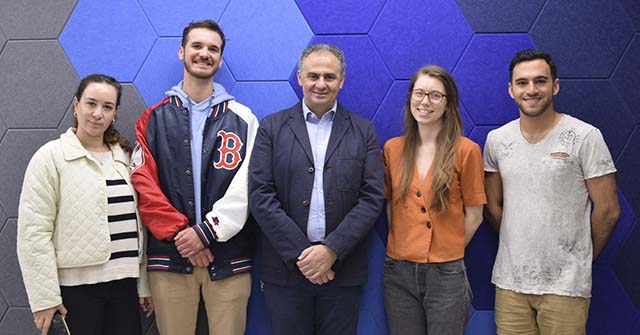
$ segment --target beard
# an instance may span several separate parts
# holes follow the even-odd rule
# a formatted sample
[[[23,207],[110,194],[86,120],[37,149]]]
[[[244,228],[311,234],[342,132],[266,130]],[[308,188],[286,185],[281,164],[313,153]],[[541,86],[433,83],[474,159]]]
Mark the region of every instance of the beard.
[[[544,104],[537,108],[533,109],[529,109],[525,108],[525,104],[523,103],[517,103],[517,104],[519,108],[520,112],[529,117],[537,117],[543,115],[546,111],[550,109],[551,104],[552,106],[552,101],[551,99],[547,101]]]
[[[213,77],[217,71],[214,66],[214,68],[212,71],[208,72],[199,72],[192,69],[193,64],[187,64],[187,62],[184,62],[184,67],[187,72],[194,77],[198,79],[203,79],[201,80],[209,79],[213,78]]]

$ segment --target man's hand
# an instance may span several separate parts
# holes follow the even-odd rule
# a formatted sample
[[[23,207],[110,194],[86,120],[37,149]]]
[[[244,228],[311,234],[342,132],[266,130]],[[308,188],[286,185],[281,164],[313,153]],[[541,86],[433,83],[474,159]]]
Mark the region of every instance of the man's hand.
[[[214,259],[214,257],[211,252],[209,248],[204,248],[199,252],[192,256],[188,257],[189,260],[192,265],[198,267],[207,267]]]
[[[177,234],[174,240],[176,246],[182,257],[188,258],[193,256],[204,248],[204,246],[202,242],[199,238],[193,228],[188,227]]]
[[[335,252],[325,245],[318,244],[311,246],[304,250],[302,252],[298,258],[297,265],[300,270],[305,277],[315,284],[323,284],[333,279],[335,275],[331,268],[337,258]]]
[[[35,326],[41,331],[41,335],[47,335],[54,315],[56,311],[61,312],[59,313],[66,317],[67,312],[66,308],[61,304],[61,305],[33,313]]]

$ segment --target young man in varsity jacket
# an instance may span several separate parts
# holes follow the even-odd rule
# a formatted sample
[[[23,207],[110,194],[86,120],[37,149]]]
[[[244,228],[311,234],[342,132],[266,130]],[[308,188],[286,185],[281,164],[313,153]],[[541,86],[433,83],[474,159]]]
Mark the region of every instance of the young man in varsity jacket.
[[[225,38],[220,26],[210,19],[189,24],[184,30],[178,56],[184,63],[184,80],[166,92],[167,98],[150,108],[141,116],[136,125],[137,142],[132,161],[132,179],[139,194],[139,208],[142,220],[151,233],[148,244],[148,266],[151,291],[155,305],[158,330],[163,334],[194,334],[200,295],[205,299],[210,334],[244,334],[247,302],[250,294],[252,260],[254,240],[250,227],[244,227],[248,218],[247,189],[248,162],[259,123],[248,107],[240,104],[220,85],[213,82],[214,73],[221,67]]]

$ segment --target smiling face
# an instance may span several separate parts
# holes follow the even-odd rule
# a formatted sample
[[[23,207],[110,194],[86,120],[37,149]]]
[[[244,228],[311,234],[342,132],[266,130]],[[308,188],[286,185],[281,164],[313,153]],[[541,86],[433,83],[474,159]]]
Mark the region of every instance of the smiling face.
[[[212,78],[217,71],[222,65],[222,41],[220,36],[217,32],[204,28],[195,28],[188,33],[186,42],[184,47],[181,46],[178,53],[179,59],[184,61],[184,73],[185,79],[191,77],[204,80]]]
[[[298,84],[303,88],[304,101],[308,108],[318,116],[321,116],[332,108],[336,101],[339,91],[343,86],[345,77],[341,70],[340,63],[336,56],[328,51],[318,51],[310,54],[305,58],[302,64],[302,68],[298,70],[297,74]]]
[[[518,106],[522,117],[536,117],[542,115],[548,111],[553,111],[553,97],[559,92],[559,81],[557,78],[553,81],[549,65],[542,59],[535,59],[537,60],[525,61],[517,64],[513,69],[512,79],[509,85],[509,93]]]
[[[106,83],[94,83],[89,84],[84,90],[79,101],[75,96],[73,100],[74,111],[77,121],[77,127],[76,134],[81,140],[96,139],[103,140],[105,130],[112,124],[117,112],[117,91],[115,87]]]
[[[411,93],[410,109],[413,117],[419,125],[437,125],[441,126],[444,112],[447,105],[447,93],[442,82],[438,79],[428,75],[420,75],[417,79]],[[440,101],[436,103],[430,99],[429,94],[435,92],[443,95]],[[424,98],[419,99],[420,95]]]

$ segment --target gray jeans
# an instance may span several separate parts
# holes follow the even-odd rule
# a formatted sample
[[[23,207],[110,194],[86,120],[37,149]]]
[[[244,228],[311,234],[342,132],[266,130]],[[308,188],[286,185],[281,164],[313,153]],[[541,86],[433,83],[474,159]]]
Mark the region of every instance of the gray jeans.
[[[383,281],[384,299],[390,334],[415,335],[431,334],[436,335],[462,335],[467,322],[472,293],[469,285],[463,260],[459,259],[454,261],[441,263],[418,263],[398,260],[385,256]]]

